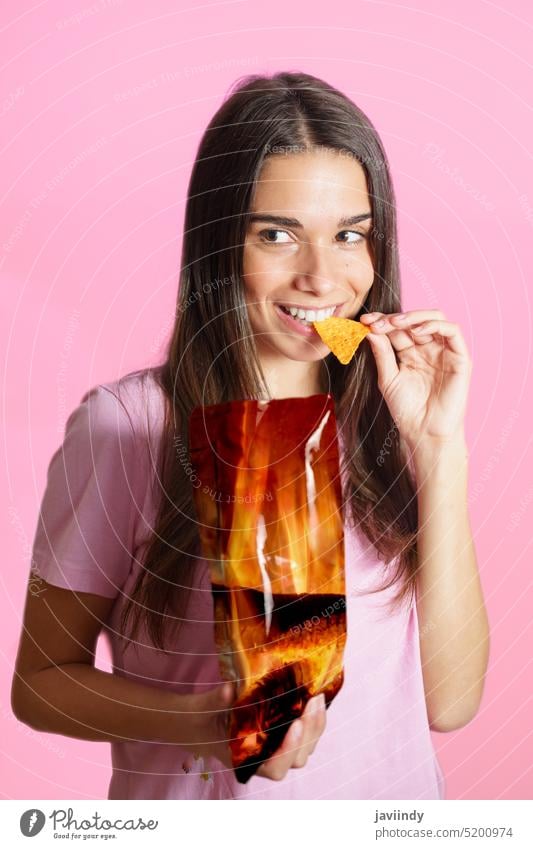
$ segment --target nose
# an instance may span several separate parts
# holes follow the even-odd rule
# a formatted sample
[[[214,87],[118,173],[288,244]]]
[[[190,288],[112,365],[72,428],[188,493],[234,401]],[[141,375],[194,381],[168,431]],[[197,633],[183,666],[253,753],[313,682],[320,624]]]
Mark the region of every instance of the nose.
[[[309,242],[305,246],[305,250],[301,251],[296,263],[293,282],[296,289],[323,297],[333,292],[337,287],[334,277],[333,260],[332,252],[329,247]]]

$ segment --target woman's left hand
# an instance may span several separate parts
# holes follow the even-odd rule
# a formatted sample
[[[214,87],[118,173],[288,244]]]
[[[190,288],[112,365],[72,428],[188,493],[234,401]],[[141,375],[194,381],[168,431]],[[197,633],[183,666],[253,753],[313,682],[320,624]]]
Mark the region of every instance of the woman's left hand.
[[[472,365],[466,345],[458,325],[446,320],[444,314],[437,310],[413,310],[401,314],[365,313],[359,320],[371,330],[367,337],[372,348],[378,372],[378,386],[402,437],[411,450],[421,444],[447,442],[464,435],[464,419]]]

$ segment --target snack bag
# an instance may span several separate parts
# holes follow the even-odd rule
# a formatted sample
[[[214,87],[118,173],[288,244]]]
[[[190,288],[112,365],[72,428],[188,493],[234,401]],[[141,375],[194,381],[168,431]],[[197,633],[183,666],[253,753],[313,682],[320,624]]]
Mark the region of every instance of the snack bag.
[[[292,721],[301,716],[309,698],[324,692],[327,708],[343,683],[343,655],[346,638],[346,610],[344,564],[344,538],[337,433],[333,397],[327,393],[304,398],[275,399],[267,402],[244,400],[194,408],[189,421],[189,442],[194,498],[203,555],[209,563],[214,604],[215,634],[222,678],[236,683],[236,701],[229,715],[228,736],[236,778],[245,784],[263,762],[278,749]]]

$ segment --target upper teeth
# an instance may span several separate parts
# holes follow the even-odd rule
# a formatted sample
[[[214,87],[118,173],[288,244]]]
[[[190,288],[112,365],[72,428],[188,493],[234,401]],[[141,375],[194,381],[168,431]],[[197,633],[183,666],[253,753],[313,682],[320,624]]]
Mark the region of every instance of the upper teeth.
[[[286,307],[293,316],[310,322],[315,321],[319,321],[332,316],[335,311],[335,306],[319,310],[306,310],[294,307]]]

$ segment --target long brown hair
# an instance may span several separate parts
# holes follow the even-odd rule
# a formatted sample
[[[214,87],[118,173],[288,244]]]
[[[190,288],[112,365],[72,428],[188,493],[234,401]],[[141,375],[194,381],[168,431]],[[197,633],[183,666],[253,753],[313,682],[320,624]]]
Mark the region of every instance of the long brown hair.
[[[302,151],[318,145],[351,154],[365,170],[373,220],[370,241],[375,277],[362,311],[401,312],[395,201],[388,161],[377,132],[365,114],[343,94],[325,82],[307,74],[297,72],[247,76],[238,81],[209,124],[201,140],[188,187],[180,280],[175,323],[163,364],[154,372],[164,393],[166,412],[159,461],[160,504],[154,531],[148,543],[138,580],[123,609],[122,630],[132,639],[143,621],[154,645],[164,651],[165,635],[185,621],[188,597],[194,584],[194,571],[201,552],[193,502],[193,492],[184,457],[187,451],[189,414],[196,405],[268,396],[247,313],[241,277],[243,250],[253,189],[266,157],[288,149]],[[347,483],[343,494],[346,520],[359,527],[391,569],[389,579],[375,592],[400,582],[392,603],[396,605],[413,596],[416,559],[417,506],[415,486],[398,433],[377,385],[377,372],[370,346],[364,344],[348,366],[341,366],[332,353],[322,361],[327,371],[339,428],[345,445],[351,448],[340,459]]]

